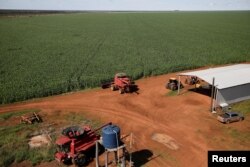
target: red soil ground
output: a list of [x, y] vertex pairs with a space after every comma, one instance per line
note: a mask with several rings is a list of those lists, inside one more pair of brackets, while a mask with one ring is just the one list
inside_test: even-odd
[[[210, 100], [208, 96], [191, 91], [187, 91], [187, 87], [177, 96], [167, 96], [169, 90], [165, 89], [165, 84], [170, 77], [175, 77], [177, 74], [168, 74], [160, 76], [147, 78], [135, 81], [139, 88], [137, 93], [119, 95], [118, 91], [113, 92], [109, 89], [96, 89], [45, 98], [38, 99], [25, 102], [1, 106], [0, 113], [24, 109], [41, 109], [41, 113], [46, 113], [47, 116], [55, 114], [56, 115], [59, 110], [61, 114], [68, 112], [78, 112], [82, 113], [88, 118], [97, 120], [103, 122], [112, 122], [120, 127], [123, 134], [133, 133], [135, 141], [133, 148], [135, 165], [139, 167], [143, 165], [153, 167], [159, 166], [163, 167], [175, 166], [180, 167], [201, 166], [207, 166], [207, 150], [230, 149], [250, 149], [250, 143], [240, 143], [232, 144], [234, 140], [225, 134], [225, 125], [216, 121], [216, 117], [209, 112]], [[235, 128], [239, 130], [245, 130], [250, 129], [249, 119], [240, 123], [226, 124], [227, 128]], [[54, 166], [58, 163], [52, 162], [40, 164], [39, 166]], [[94, 167], [94, 162], [89, 165]], [[56, 116], [54, 121], [57, 121]]]

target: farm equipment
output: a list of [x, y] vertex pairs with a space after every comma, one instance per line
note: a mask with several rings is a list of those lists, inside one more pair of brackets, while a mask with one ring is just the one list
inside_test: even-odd
[[91, 154], [95, 151], [95, 147], [96, 141], [100, 139], [100, 135], [96, 133], [98, 132], [97, 131], [104, 127], [108, 125], [111, 125], [113, 123], [108, 123], [94, 130], [91, 129], [90, 126], [86, 125], [82, 127], [75, 126], [69, 127], [63, 130], [62, 132], [62, 136], [56, 140], [57, 150], [55, 154], [55, 159], [60, 162], [67, 164], [71, 162], [76, 165], [78, 166], [82, 166], [88, 162], [91, 158]]
[[137, 87], [125, 73], [117, 73], [114, 78], [113, 82], [102, 84], [102, 88], [105, 88], [110, 87], [112, 91], [119, 90], [119, 92], [120, 94], [127, 93], [131, 92], [136, 91]]
[[32, 124], [35, 122], [42, 122], [42, 120], [40, 116], [35, 112], [31, 113], [33, 114], [25, 115], [21, 116], [21, 120], [20, 121], [21, 123]]
[[200, 82], [196, 76], [190, 76], [186, 78], [185, 83], [185, 84], [192, 85], [200, 83]]
[[[168, 83], [166, 84], [166, 88], [172, 90], [173, 91], [178, 89], [178, 87], [179, 81], [175, 78], [170, 78]], [[180, 88], [183, 88], [184, 87], [182, 83], [180, 81]]]

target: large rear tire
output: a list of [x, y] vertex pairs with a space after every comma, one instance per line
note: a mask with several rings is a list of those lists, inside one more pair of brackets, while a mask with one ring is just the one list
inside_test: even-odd
[[176, 90], [176, 86], [174, 84], [170, 84], [170, 88], [173, 92], [174, 91]]

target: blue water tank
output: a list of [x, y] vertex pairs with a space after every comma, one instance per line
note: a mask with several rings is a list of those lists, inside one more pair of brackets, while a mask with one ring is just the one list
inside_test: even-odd
[[118, 147], [120, 144], [120, 128], [118, 126], [114, 125], [107, 125], [109, 126], [105, 126], [102, 130], [102, 133], [103, 145], [105, 148], [110, 149]]

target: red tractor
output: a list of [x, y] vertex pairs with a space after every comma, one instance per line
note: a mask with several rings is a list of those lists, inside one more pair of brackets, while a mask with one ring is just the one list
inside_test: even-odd
[[120, 94], [132, 92], [135, 87], [134, 82], [132, 82], [130, 78], [124, 73], [117, 73], [114, 78], [114, 82], [111, 83], [111, 89], [112, 91], [119, 90], [119, 92]]
[[86, 164], [91, 158], [91, 154], [95, 151], [95, 145], [96, 141], [100, 139], [100, 135], [96, 133], [97, 131], [106, 126], [111, 124], [113, 123], [108, 123], [94, 130], [91, 129], [90, 126], [86, 125], [82, 127], [74, 126], [69, 127], [63, 130], [62, 133], [63, 136], [59, 137], [56, 141], [57, 148], [57, 152], [55, 154], [55, 159], [60, 162], [62, 162], [66, 164], [72, 163], [78, 166], [82, 166]]

